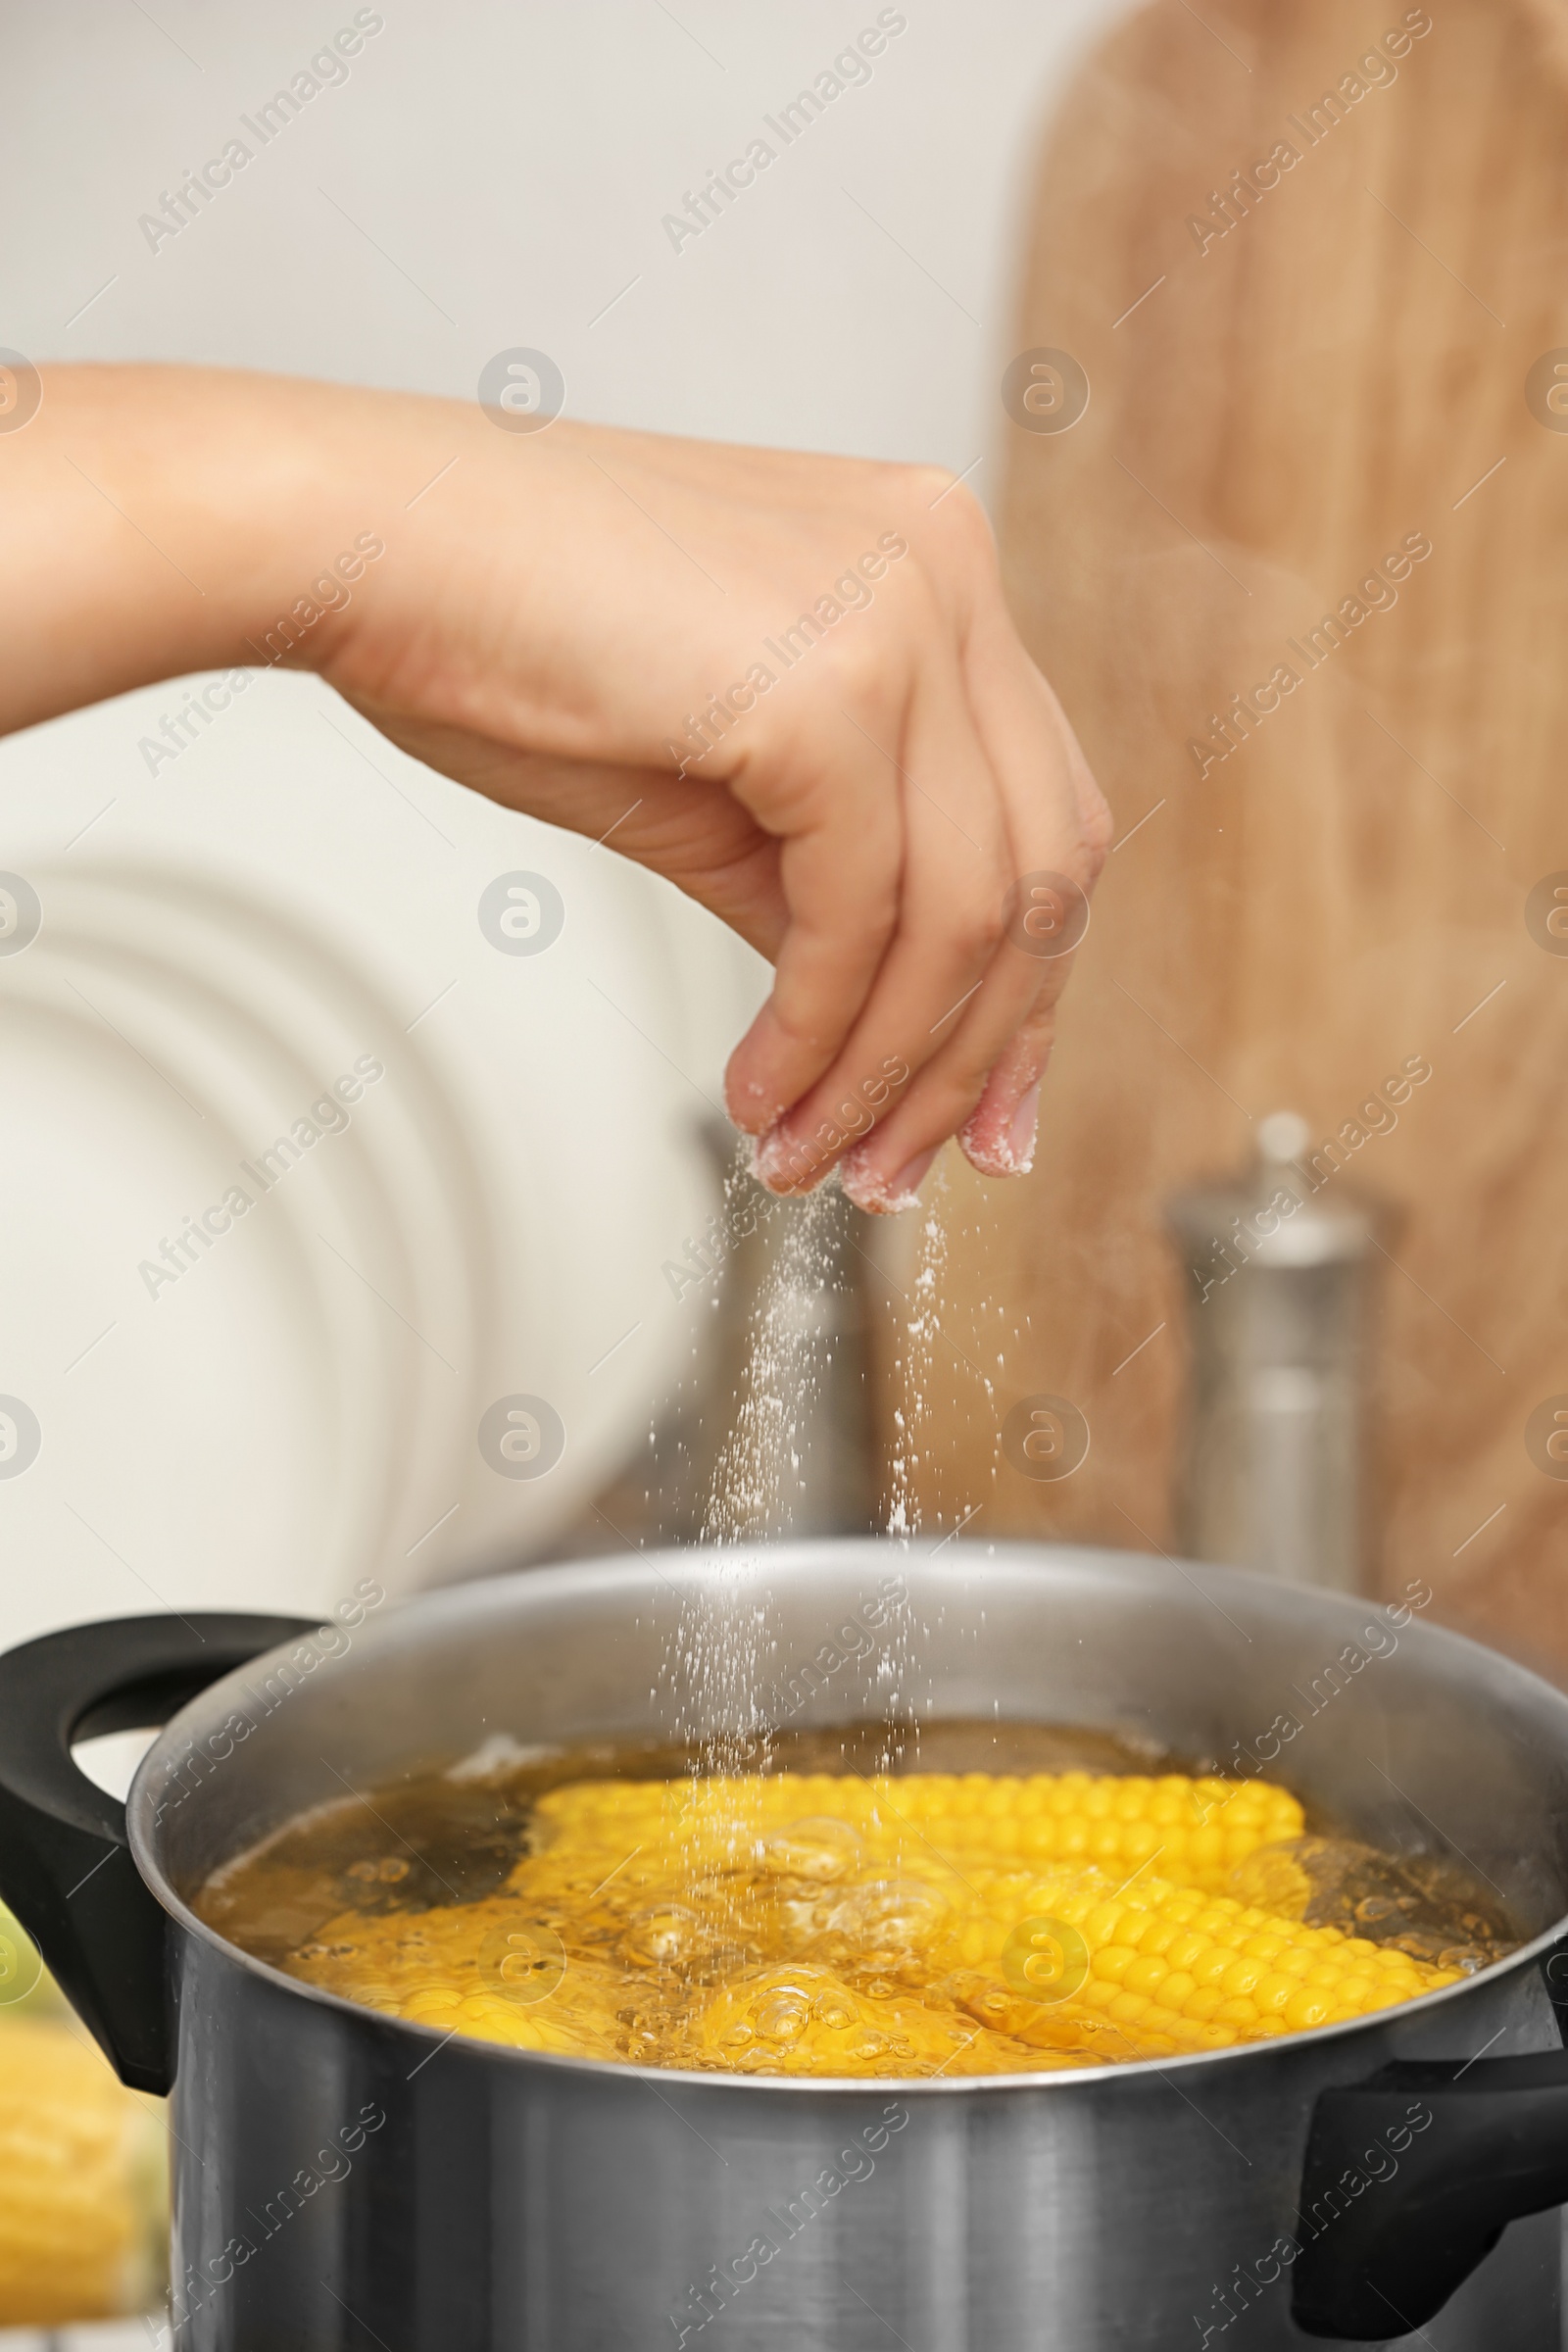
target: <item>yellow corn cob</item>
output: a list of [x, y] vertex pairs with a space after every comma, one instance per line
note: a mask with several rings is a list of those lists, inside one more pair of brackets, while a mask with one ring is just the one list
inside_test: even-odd
[[1018, 1872], [977, 1877], [965, 1916], [927, 1954], [933, 1972], [951, 1971], [960, 2006], [994, 2029], [1044, 2046], [1079, 2046], [1085, 2028], [1110, 2057], [1225, 2047], [1367, 2015], [1401, 2003], [1456, 1979], [1459, 1971], [1435, 1969], [1396, 1950], [1147, 1878], [1120, 1891], [1099, 1872], [1028, 1878]]
[[878, 1779], [786, 1773], [763, 1778], [667, 1782], [579, 1782], [547, 1793], [536, 1807], [542, 1846], [616, 1854], [674, 1837], [715, 1857], [791, 1821], [815, 1815], [844, 1821], [881, 1853], [897, 1849], [908, 1860], [925, 1847], [963, 1869], [1008, 1862], [1092, 1864], [1118, 1875], [1157, 1862], [1162, 1879], [1217, 1893], [1234, 1868], [1259, 1847], [1302, 1835], [1302, 1807], [1288, 1791], [1259, 1780], [1234, 1784], [1217, 1778], [1060, 1775], [1012, 1776], [917, 1774]]
[[1236, 1865], [1260, 1846], [1301, 1835], [1302, 1808], [1289, 1792], [1261, 1781], [1239, 1784], [1178, 1775], [1123, 1778], [1071, 1773], [1019, 1779], [998, 1776], [918, 1776], [880, 1785], [882, 1807], [965, 1870], [989, 1862], [1092, 1864], [1117, 1875], [1157, 1863], [1162, 1879], [1218, 1892]]
[[56, 2326], [133, 2314], [149, 2308], [160, 2286], [167, 2224], [167, 2159], [162, 2112], [156, 2103], [125, 2090], [78, 2030], [53, 2021], [0, 2016], [0, 2328]]

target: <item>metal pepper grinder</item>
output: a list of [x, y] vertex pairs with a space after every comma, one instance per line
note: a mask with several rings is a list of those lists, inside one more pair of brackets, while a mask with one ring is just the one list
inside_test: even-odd
[[1359, 1593], [1373, 1584], [1364, 1469], [1372, 1292], [1382, 1209], [1339, 1173], [1339, 1154], [1325, 1149], [1308, 1157], [1309, 1130], [1299, 1116], [1284, 1110], [1258, 1123], [1258, 1157], [1245, 1177], [1180, 1194], [1167, 1202], [1166, 1219], [1187, 1263], [1191, 1389], [1176, 1502], [1179, 1542], [1189, 1556], [1253, 1567], [1300, 1583]]

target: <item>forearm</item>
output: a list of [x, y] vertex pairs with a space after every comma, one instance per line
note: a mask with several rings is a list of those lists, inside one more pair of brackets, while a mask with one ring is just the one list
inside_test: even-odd
[[[313, 384], [184, 368], [78, 367], [47, 369], [41, 408], [24, 429], [0, 437], [0, 559], [10, 590], [7, 658], [0, 669], [0, 733], [159, 679], [195, 670], [324, 658], [334, 615], [347, 610], [368, 570], [364, 540], [386, 541], [388, 498], [375, 491], [376, 451], [367, 447], [365, 395]], [[314, 646], [308, 642], [315, 624], [278, 629], [302, 603], [329, 625]]]
[[[24, 429], [0, 437], [0, 563], [13, 589], [13, 623], [0, 693], [0, 734], [168, 676], [228, 666], [312, 666], [375, 713], [416, 702], [424, 717], [570, 759], [620, 750], [583, 720], [612, 645], [588, 652], [588, 683], [576, 682], [604, 581], [650, 568], [635, 537], [649, 527], [595, 456], [661, 446], [674, 467], [702, 449], [559, 421], [548, 438], [498, 432], [477, 404], [228, 371], [167, 368], [65, 367], [45, 370], [43, 405]], [[638, 755], [659, 756], [666, 726], [663, 713], [633, 728]]]

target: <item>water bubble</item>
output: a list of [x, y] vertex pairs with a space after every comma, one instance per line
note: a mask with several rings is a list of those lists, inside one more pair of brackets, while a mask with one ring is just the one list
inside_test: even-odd
[[628, 1959], [652, 1967], [680, 1967], [690, 1965], [702, 1952], [708, 1940], [708, 1932], [700, 1916], [686, 1905], [662, 1904], [640, 1914], [630, 1921], [620, 1940], [620, 1948]]
[[762, 1842], [761, 1867], [773, 1875], [806, 1878], [825, 1882], [843, 1878], [859, 1864], [860, 1840], [853, 1827], [842, 1820], [824, 1816], [804, 1818], [779, 1828]]
[[915, 1950], [932, 1941], [948, 1915], [949, 1904], [937, 1889], [913, 1879], [888, 1879], [871, 1882], [851, 1889], [832, 1909], [827, 1926], [874, 1949]]
[[841, 2031], [854, 2026], [857, 2022], [858, 2014], [854, 2003], [848, 1994], [837, 1988], [817, 1994], [811, 2005], [811, 2014], [818, 2023], [830, 2030]]
[[810, 2019], [810, 1999], [805, 1992], [791, 1987], [780, 1987], [770, 1993], [755, 2006], [752, 2015], [757, 2032], [767, 2039], [777, 2042], [792, 2043], [803, 2034]]
[[1490, 1964], [1494, 1955], [1486, 1948], [1474, 1944], [1446, 1945], [1436, 1954], [1436, 1966], [1446, 1970], [1454, 1970], [1466, 1975], [1473, 1975]]

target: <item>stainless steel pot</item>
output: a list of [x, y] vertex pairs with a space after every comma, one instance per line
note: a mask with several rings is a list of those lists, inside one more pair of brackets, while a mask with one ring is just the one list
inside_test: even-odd
[[[764, 1685], [810, 1691], [794, 1722], [838, 1723], [881, 1714], [882, 1657], [833, 1632], [891, 1571], [907, 1587], [884, 1636], [902, 1649], [901, 1687], [922, 1717], [984, 1715], [1113, 1728], [1275, 1775], [1380, 1846], [1459, 1854], [1505, 1897], [1530, 1940], [1507, 1961], [1397, 2012], [1229, 2053], [1044, 2078], [834, 2085], [601, 2067], [441, 2036], [308, 1988], [229, 1946], [195, 1919], [186, 1898], [209, 1871], [306, 1807], [462, 1756], [500, 1731], [526, 1742], [666, 1735], [663, 1675], [683, 1601], [714, 1569], [689, 1551], [536, 1572], [433, 1593], [330, 1641], [273, 1621], [144, 1619], [55, 1636], [0, 1660], [0, 1885], [127, 2079], [172, 2090], [176, 2334], [181, 2352], [644, 2352], [700, 2344], [723, 2352], [1124, 2352], [1399, 2338], [1412, 2327], [1444, 2352], [1558, 2345], [1558, 2203], [1568, 2196], [1568, 2061], [1554, 1997], [1568, 1963], [1568, 1699], [1503, 1659], [1400, 1612], [1221, 1569], [1081, 1550], [948, 1546], [930, 1557], [849, 1541], [760, 1554], [752, 1574], [768, 1622]], [[184, 1701], [138, 1772], [125, 1820], [70, 1763], [71, 1739]]]

